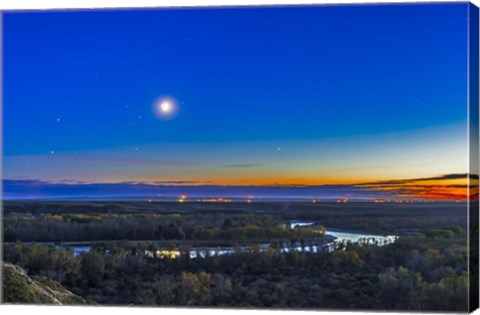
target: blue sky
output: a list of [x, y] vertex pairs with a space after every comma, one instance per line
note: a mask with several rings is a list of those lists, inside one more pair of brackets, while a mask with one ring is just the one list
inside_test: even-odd
[[[5, 13], [4, 20], [4, 179], [104, 183], [139, 181], [151, 183], [157, 181], [223, 185], [344, 184], [375, 180], [425, 177], [467, 172], [467, 3], [450, 4], [337, 6], [213, 9], [112, 10]], [[158, 119], [151, 107], [162, 95], [173, 99], [178, 105], [178, 115], [167, 120]]]

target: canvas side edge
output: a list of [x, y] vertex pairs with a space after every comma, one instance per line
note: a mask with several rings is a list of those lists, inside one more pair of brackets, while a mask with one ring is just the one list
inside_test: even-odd
[[468, 11], [468, 117], [469, 159], [468, 200], [468, 230], [469, 228], [468, 247], [469, 256], [468, 263], [469, 289], [468, 310], [472, 312], [479, 307], [479, 202], [478, 204], [479, 182], [478, 178], [479, 172], [479, 9], [473, 4], [469, 2]]

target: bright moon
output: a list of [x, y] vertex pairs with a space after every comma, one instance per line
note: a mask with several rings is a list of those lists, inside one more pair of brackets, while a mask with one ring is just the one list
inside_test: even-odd
[[172, 110], [172, 106], [170, 102], [166, 101], [165, 101], [160, 104], [160, 110], [165, 113], [170, 113]]
[[154, 102], [153, 107], [153, 111], [157, 118], [164, 120], [173, 118], [177, 114], [178, 110], [178, 106], [176, 101], [173, 98], [169, 97], [160, 97]]

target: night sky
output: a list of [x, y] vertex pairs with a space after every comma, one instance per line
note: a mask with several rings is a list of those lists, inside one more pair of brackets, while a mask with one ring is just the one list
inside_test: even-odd
[[[94, 195], [85, 187], [95, 185], [97, 195], [102, 195], [102, 185], [108, 184], [108, 195], [126, 195], [143, 187], [149, 196], [165, 188], [188, 186], [189, 193], [195, 191], [195, 186], [311, 186], [334, 185], [339, 188], [334, 197], [348, 196], [359, 189], [358, 198], [375, 198], [370, 185], [368, 190], [354, 184], [417, 179], [430, 184], [428, 198], [457, 199], [464, 191], [446, 192], [443, 183], [456, 184], [466, 176], [448, 176], [467, 173], [467, 3], [451, 4], [335, 6], [216, 9], [113, 10], [5, 13], [4, 18], [4, 145], [3, 160], [4, 198], [55, 198], [54, 187], [66, 188], [69, 194], [87, 197]], [[426, 190], [407, 193], [398, 187], [387, 189], [380, 184], [375, 190], [380, 198], [388, 190], [392, 197], [422, 198]], [[432, 191], [433, 186], [443, 191], [436, 196]], [[177, 112], [170, 116], [170, 106], [176, 106]]]

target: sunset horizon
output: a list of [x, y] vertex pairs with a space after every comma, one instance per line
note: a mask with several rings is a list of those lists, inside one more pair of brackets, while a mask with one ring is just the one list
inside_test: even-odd
[[[3, 178], [6, 182], [5, 196], [9, 195], [9, 181], [28, 180], [49, 183], [122, 183], [126, 182], [233, 186], [304, 186], [337, 185], [355, 190], [400, 198], [467, 199], [466, 179], [438, 179], [448, 174], [468, 174], [467, 72], [466, 37], [466, 5], [459, 3], [442, 6], [426, 5], [359, 6], [355, 11], [342, 6], [298, 8], [214, 9], [210, 10], [174, 9], [122, 11], [17, 13], [5, 15], [5, 85]], [[370, 186], [358, 184], [437, 177], [436, 182], [408, 183]], [[274, 29], [258, 28], [264, 24], [275, 25]], [[242, 23], [245, 18], [253, 22], [248, 27]], [[33, 188], [25, 185], [25, 196]], [[357, 52], [344, 58], [350, 49]], [[432, 23], [424, 24], [426, 14]], [[81, 23], [86, 15], [89, 25]]]
[[[475, 196], [469, 195], [469, 180], [478, 181], [478, 176], [466, 174], [449, 174], [435, 177], [369, 181], [370, 182], [342, 183], [330, 183], [304, 184], [296, 183], [246, 184], [233, 183], [227, 184], [210, 182], [204, 183], [189, 181], [157, 181], [87, 182], [68, 180], [62, 180], [57, 182], [27, 179], [21, 180], [4, 179], [4, 199], [33, 199], [37, 198], [46, 199], [54, 197], [71, 198], [81, 198], [88, 199], [87, 195], [96, 199], [103, 197], [107, 199], [132, 196], [147, 200], [170, 198], [178, 199], [184, 197], [182, 201], [194, 201], [198, 198], [229, 198], [250, 200], [273, 199], [305, 199], [317, 201], [327, 200], [332, 201], [342, 200], [371, 201], [375, 202], [416, 201], [432, 200], [439, 201], [465, 201], [471, 198], [478, 198], [478, 192]], [[336, 188], [340, 193], [334, 194], [330, 191], [328, 195], [322, 188], [327, 188]], [[275, 188], [276, 192], [259, 192], [257, 188]], [[96, 193], [88, 192], [93, 186], [99, 188]], [[300, 188], [297, 192], [285, 192], [290, 188]], [[218, 188], [207, 192], [201, 190], [203, 188]], [[64, 189], [63, 195], [51, 192]], [[314, 188], [307, 194], [301, 189]], [[239, 193], [234, 191], [237, 189], [244, 189]], [[137, 191], [143, 187], [145, 192]], [[21, 192], [17, 192], [19, 187]], [[193, 199], [189, 198], [193, 195]]]

